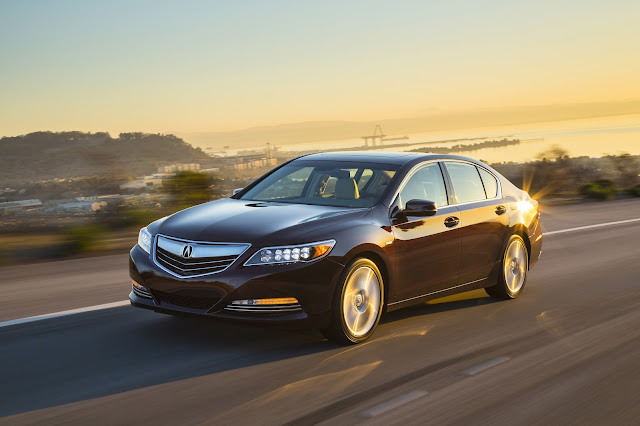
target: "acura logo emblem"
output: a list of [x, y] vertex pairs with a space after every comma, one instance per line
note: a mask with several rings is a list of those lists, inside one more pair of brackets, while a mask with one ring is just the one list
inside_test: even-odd
[[185, 258], [189, 258], [192, 256], [193, 248], [191, 245], [185, 245], [182, 251], [182, 257]]

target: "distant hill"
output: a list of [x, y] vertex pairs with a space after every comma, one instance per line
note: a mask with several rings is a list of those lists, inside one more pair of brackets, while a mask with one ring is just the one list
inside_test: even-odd
[[567, 120], [640, 113], [640, 98], [620, 101], [564, 104], [530, 105], [448, 110], [430, 110], [413, 117], [388, 119], [379, 119], [368, 121], [314, 121], [255, 127], [225, 132], [181, 133], [193, 145], [205, 148], [221, 149], [227, 145], [235, 149], [262, 146], [268, 141], [273, 146], [282, 146], [290, 144], [316, 142], [347, 139], [358, 139], [362, 136], [372, 134], [376, 125], [381, 124], [386, 135], [399, 136], [425, 132], [456, 131], [481, 127], [485, 128], [495, 126], [514, 125], [552, 121]]
[[136, 176], [153, 173], [159, 165], [175, 163], [196, 163], [207, 164], [212, 159], [199, 148], [195, 148], [174, 135], [135, 133], [121, 133], [118, 138], [113, 138], [106, 132], [90, 133], [71, 131], [67, 132], [37, 132], [15, 137], [4, 137], [0, 139], [0, 187], [31, 181], [90, 176], [118, 175], [123, 176]]

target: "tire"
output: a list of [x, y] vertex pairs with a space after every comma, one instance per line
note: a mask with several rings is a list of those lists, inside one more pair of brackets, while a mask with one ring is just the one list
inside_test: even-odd
[[529, 262], [528, 252], [527, 247], [521, 235], [513, 234], [507, 242], [500, 264], [500, 270], [497, 284], [493, 286], [485, 288], [488, 295], [494, 298], [504, 300], [514, 299], [521, 294], [525, 286], [528, 274]]
[[384, 285], [381, 273], [374, 262], [366, 258], [358, 258], [346, 267], [337, 287], [333, 300], [331, 325], [328, 329], [322, 330], [324, 335], [329, 339], [340, 343], [355, 344], [365, 341], [373, 334], [381, 316], [384, 299]]

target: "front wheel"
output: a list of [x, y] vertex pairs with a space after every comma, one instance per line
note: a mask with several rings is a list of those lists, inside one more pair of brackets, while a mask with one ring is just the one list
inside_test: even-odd
[[485, 289], [489, 296], [499, 299], [514, 299], [522, 292], [526, 282], [528, 271], [528, 253], [526, 245], [521, 236], [512, 234], [506, 246], [501, 264], [500, 273], [497, 284]]
[[378, 268], [374, 262], [365, 258], [359, 258], [353, 262], [345, 269], [334, 298], [332, 309], [332, 321], [330, 327], [323, 333], [329, 338], [338, 342], [351, 344], [363, 342], [372, 335], [380, 319], [384, 297], [384, 286], [382, 277]]

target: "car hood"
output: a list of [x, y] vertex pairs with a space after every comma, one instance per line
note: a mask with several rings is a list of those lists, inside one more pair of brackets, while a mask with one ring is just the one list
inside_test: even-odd
[[228, 198], [199, 205], [186, 209], [153, 223], [149, 228], [151, 232], [183, 239], [198, 241], [255, 243], [264, 242], [271, 245], [299, 243], [295, 239], [304, 234], [332, 224], [361, 217], [371, 209], [331, 207], [327, 206], [247, 201]]

